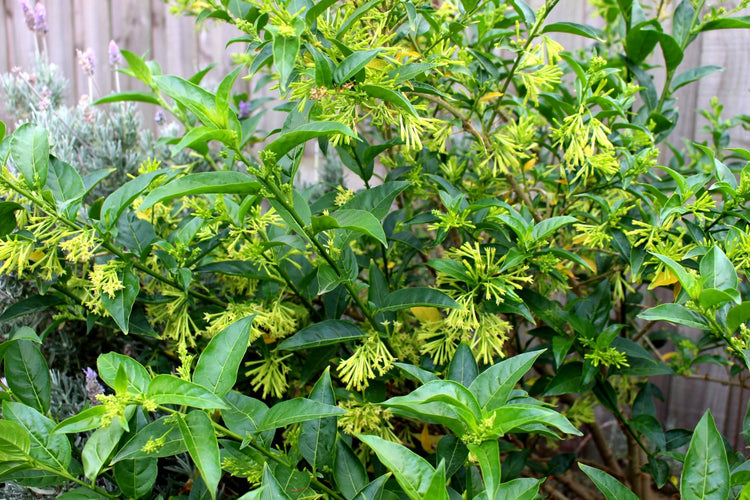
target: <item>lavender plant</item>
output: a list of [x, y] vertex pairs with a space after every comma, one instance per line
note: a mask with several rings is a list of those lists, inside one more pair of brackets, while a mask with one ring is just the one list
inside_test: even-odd
[[[157, 64], [123, 49], [124, 73], [145, 83], [148, 92], [114, 94], [97, 102], [139, 101], [157, 104], [184, 126], [184, 134], [169, 145], [172, 156], [190, 150], [212, 168], [153, 161], [101, 201], [90, 203], [86, 196], [97, 182], [50, 152], [50, 130], [26, 123], [2, 141], [1, 269], [46, 284], [43, 291], [10, 307], [3, 315], [21, 318], [31, 303], [54, 311], [57, 320], [161, 341], [162, 355], [104, 353], [98, 357], [96, 374], [107, 387], [93, 405], [64, 420], [53, 412], [48, 366], [34, 331], [21, 327], [0, 349], [8, 382], [0, 425], [0, 479], [27, 484], [41, 476], [50, 483], [80, 486], [68, 494], [109, 498], [182, 495], [171, 474], [189, 476], [193, 496], [257, 498], [532, 499], [542, 495], [593, 498], [599, 489], [609, 499], [651, 498], [655, 490], [688, 498], [735, 499], [748, 495], [746, 457], [726, 445], [709, 410], [692, 430], [666, 429], [654, 410], [658, 391], [650, 376], [691, 377], [702, 362], [719, 363], [743, 384], [750, 361], [746, 280], [750, 151], [728, 147], [728, 129], [712, 107], [713, 144], [693, 143], [667, 166], [659, 163], [660, 150], [679, 118], [674, 91], [715, 71], [716, 67], [682, 68], [684, 52], [703, 31], [750, 28], [741, 10], [712, 9], [702, 0], [683, 0], [675, 4], [604, 0], [595, 4], [607, 27], [548, 21], [559, 0], [547, 0], [536, 12], [521, 0], [426, 3], [385, 0], [365, 2], [173, 1], [173, 10], [228, 23], [239, 29], [237, 65], [212, 92], [200, 84], [204, 72], [189, 78], [162, 74]], [[298, 185], [306, 144], [315, 139], [326, 162], [339, 162], [357, 177], [362, 187], [339, 187], [313, 200]], [[238, 77], [259, 75], [279, 91], [286, 122], [269, 135], [257, 133], [261, 109], [233, 91]], [[626, 453], [618, 456], [605, 438], [597, 414], [615, 420]], [[555, 32], [587, 37], [593, 45], [575, 56], [554, 41]], [[666, 82], [660, 91], [653, 83], [654, 51], [661, 51]], [[598, 453], [594, 460], [564, 450], [577, 448], [588, 433]], [[663, 323], [695, 328], [696, 336], [664, 335]], [[642, 298], [661, 287], [673, 300], [649, 305]], [[86, 436], [78, 461], [67, 436]]]

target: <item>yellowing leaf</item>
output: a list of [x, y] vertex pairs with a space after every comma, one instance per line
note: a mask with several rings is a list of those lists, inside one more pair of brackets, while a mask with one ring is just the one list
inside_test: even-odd
[[479, 99], [479, 103], [483, 103], [495, 98], [501, 97], [504, 94], [501, 92], [489, 92]]
[[664, 267], [655, 277], [649, 285], [648, 290], [661, 286], [667, 286], [678, 282], [677, 276], [670, 270]]
[[438, 443], [443, 436], [442, 434], [435, 435], [429, 434], [429, 427], [426, 423], [423, 427], [422, 432], [418, 434], [412, 433], [415, 438], [418, 438], [421, 445], [423, 449], [426, 453], [435, 453]]
[[414, 51], [408, 51], [404, 51], [397, 52], [396, 59], [400, 60], [408, 57], [419, 58], [420, 54]]
[[582, 261], [583, 260], [592, 268], [594, 273], [598, 273], [596, 264], [594, 260], [586, 257], [582, 257]]
[[523, 168], [524, 172], [528, 172], [534, 168], [536, 162], [536, 158], [531, 158], [525, 163]]
[[428, 322], [433, 322], [440, 321], [442, 317], [438, 309], [431, 307], [412, 307], [410, 310], [419, 321], [423, 323]]
[[41, 250], [36, 250], [29, 255], [29, 260], [33, 261], [31, 262], [36, 262], [44, 258], [45, 253]]

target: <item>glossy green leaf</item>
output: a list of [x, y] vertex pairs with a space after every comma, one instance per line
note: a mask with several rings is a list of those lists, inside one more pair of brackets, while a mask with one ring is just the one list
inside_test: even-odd
[[726, 17], [709, 21], [701, 26], [700, 31], [707, 31], [729, 29], [745, 29], [750, 28], [750, 16], [739, 16], [735, 17]]
[[114, 464], [113, 471], [116, 482], [122, 493], [129, 498], [141, 498], [151, 493], [158, 474], [157, 458], [142, 458], [135, 460], [122, 460]]
[[529, 424], [541, 424], [549, 427], [553, 427], [565, 433], [573, 435], [582, 435], [563, 415], [556, 411], [544, 406], [525, 404], [509, 404], [491, 411], [495, 414], [492, 432], [500, 437], [514, 430]]
[[428, 489], [432, 478], [435, 472], [431, 465], [426, 460], [402, 445], [371, 435], [356, 435], [360, 440], [370, 447], [380, 460], [393, 474], [399, 484], [410, 499], [415, 500], [423, 500], [423, 495]]
[[356, 135], [348, 126], [335, 122], [312, 122], [300, 126], [294, 129], [284, 132], [275, 140], [266, 146], [264, 150], [275, 153], [277, 160], [281, 158], [294, 148], [306, 142], [311, 139], [321, 137], [339, 134], [354, 138], [356, 139]]
[[0, 419], [0, 461], [26, 461], [29, 454], [31, 445], [30, 438], [25, 429], [18, 424], [10, 420], [4, 419]]
[[287, 495], [279, 481], [275, 478], [267, 462], [264, 465], [264, 470], [262, 484], [262, 493], [255, 497], [261, 500], [291, 500], [291, 498]]
[[114, 352], [110, 352], [105, 354], [100, 355], [97, 361], [98, 376], [110, 387], [114, 389], [116, 376], [121, 365], [123, 367], [128, 379], [128, 391], [134, 394], [138, 394], [146, 392], [151, 381], [151, 377], [145, 367], [133, 358]]
[[307, 10], [305, 17], [305, 20], [308, 26], [311, 27], [318, 17], [337, 1], [335, 0], [320, 0]]
[[698, 329], [705, 330], [710, 329], [710, 324], [702, 315], [679, 304], [661, 304], [642, 312], [636, 317], [643, 319], [653, 321], [666, 321]]
[[403, 288], [390, 293], [384, 298], [380, 311], [392, 311], [412, 308], [413, 307], [431, 307], [457, 309], [463, 309], [458, 303], [445, 293], [435, 289], [422, 287], [412, 287], [410, 288]]
[[231, 171], [217, 171], [213, 172], [201, 172], [182, 176], [158, 187], [146, 196], [139, 207], [139, 211], [143, 211], [152, 207], [157, 203], [185, 196], [200, 194], [255, 194], [260, 188], [260, 184], [251, 177], [244, 173]]
[[16, 167], [23, 176], [25, 181], [29, 187], [38, 188], [45, 185], [48, 172], [50, 148], [48, 131], [42, 127], [29, 123], [25, 123], [18, 127], [12, 136], [10, 143], [10, 153]]
[[714, 288], [720, 290], [736, 290], [738, 283], [737, 274], [733, 264], [718, 246], [713, 246], [703, 257], [700, 262], [700, 270], [701, 282], [704, 288]]
[[225, 402], [229, 408], [221, 411], [222, 417], [227, 427], [233, 432], [243, 437], [252, 436], [257, 432], [258, 426], [268, 409], [267, 405], [261, 401], [236, 392], [229, 392], [224, 398]]
[[408, 377], [418, 381], [424, 384], [437, 380], [439, 380], [438, 376], [433, 372], [420, 368], [411, 364], [397, 362], [393, 363], [404, 372]]
[[13, 333], [12, 337], [4, 342], [0, 344], [0, 361], [3, 359], [7, 351], [10, 347], [16, 343], [21, 340], [28, 340], [37, 343], [41, 343], [41, 341], [34, 331], [28, 327], [21, 327]]
[[216, 498], [216, 491], [222, 475], [218, 442], [210, 419], [205, 412], [198, 410], [194, 410], [183, 418], [178, 416], [177, 421], [184, 443], [191, 458], [200, 472], [202, 478], [205, 483], [212, 498]]
[[172, 404], [190, 406], [195, 408], [214, 409], [224, 409], [228, 408], [225, 402], [220, 398], [208, 390], [196, 384], [181, 379], [171, 375], [162, 374], [154, 377], [150, 382], [147, 393], [147, 397], [160, 405]]
[[254, 315], [239, 320], [231, 324], [213, 337], [201, 354], [195, 367], [193, 375], [193, 382], [208, 389], [219, 397], [224, 397], [232, 388], [235, 384], [241, 363], [249, 343]]
[[327, 417], [334, 417], [346, 413], [346, 410], [335, 406], [308, 399], [296, 398], [277, 403], [267, 411], [261, 420], [256, 430], [259, 432], [271, 430], [289, 425], [295, 423]]
[[100, 212], [100, 219], [108, 229], [115, 226], [117, 221], [121, 214], [156, 178], [167, 174], [166, 170], [162, 169], [152, 172], [148, 172], [137, 177], [121, 186], [106, 198], [102, 204]]
[[465, 464], [469, 454], [469, 450], [466, 445], [459, 438], [452, 434], [446, 434], [440, 440], [437, 445], [436, 452], [436, 460], [445, 462], [446, 473], [447, 479], [451, 477]]
[[31, 340], [21, 339], [9, 346], [5, 355], [5, 375], [8, 386], [19, 401], [45, 414], [49, 411], [51, 392], [51, 379], [48, 366], [37, 344]]
[[335, 439], [335, 456], [333, 460], [333, 474], [336, 485], [339, 491], [347, 498], [353, 498], [362, 489], [368, 484], [368, 477], [364, 466], [348, 444], [342, 439]]
[[343, 35], [356, 24], [359, 19], [369, 11], [374, 8], [384, 0], [371, 0], [356, 9], [349, 15], [346, 18], [339, 29], [336, 35], [336, 39], [341, 40], [343, 39]]
[[717, 431], [710, 409], [706, 411], [696, 426], [684, 462], [684, 466], [680, 481], [680, 492], [684, 500], [724, 500], [728, 497], [730, 484], [730, 475], [725, 446], [721, 434]]
[[392, 70], [388, 73], [388, 77], [394, 79], [394, 85], [399, 85], [415, 78], [438, 66], [436, 63], [407, 63]]
[[[33, 295], [21, 299], [7, 307], [0, 316], [0, 322], [4, 322], [30, 314], [39, 312], [58, 305], [64, 304], [65, 300], [61, 297], [57, 295], [47, 294], [49, 295]], [[0, 347], [0, 353], [2, 352], [2, 347]], [[0, 360], [3, 356], [0, 354]]]
[[544, 351], [539, 350], [520, 354], [497, 363], [478, 375], [469, 388], [476, 398], [483, 410], [489, 411], [502, 406], [506, 403], [517, 382], [530, 370], [536, 360]]
[[700, 66], [685, 71], [677, 75], [672, 82], [672, 92], [684, 86], [710, 75], [723, 70], [723, 68], [719, 66]]
[[19, 210], [24, 210], [23, 206], [14, 202], [2, 201], [4, 202], [0, 202], [0, 237], [4, 237], [13, 232], [17, 226], [17, 222], [15, 212]]
[[[112, 459], [112, 463], [116, 463], [122, 460], [130, 460], [144, 458], [154, 458], [171, 456], [186, 452], [187, 450], [177, 423], [173, 418], [166, 416], [150, 423], [138, 431], [118, 452], [116, 456]], [[157, 442], [161, 444], [148, 451], [143, 451], [144, 446], [150, 442], [152, 443]]]
[[376, 239], [384, 245], [387, 245], [386, 237], [380, 221], [372, 214], [364, 210], [344, 209], [340, 209], [327, 216], [316, 217], [312, 222], [314, 233], [335, 228], [340, 228], [347, 229], [363, 233]]
[[730, 334], [731, 333], [735, 332], [740, 325], [750, 320], [750, 302], [746, 301], [731, 308], [727, 315], [727, 328]]
[[143, 58], [127, 50], [120, 50], [123, 57], [127, 62], [129, 66], [128, 68], [122, 71], [144, 82], [147, 86], [151, 87], [152, 83], [152, 73], [148, 65]]
[[496, 498], [505, 498], [517, 500], [532, 500], [537, 498], [540, 486], [544, 481], [543, 479], [525, 478], [519, 478], [500, 484], [497, 489]]
[[117, 102], [141, 102], [158, 105], [162, 105], [157, 97], [150, 93], [137, 91], [125, 91], [127, 92], [114, 93], [96, 100], [93, 104], [98, 105]]
[[299, 52], [300, 46], [300, 41], [298, 37], [291, 37], [283, 36], [276, 34], [273, 39], [273, 58], [274, 64], [279, 74], [279, 85], [282, 92], [286, 91], [289, 78], [294, 68], [295, 61]]
[[385, 485], [391, 474], [385, 474], [378, 477], [360, 490], [352, 500], [382, 500]]
[[75, 218], [78, 214], [69, 210], [71, 204], [81, 199], [84, 195], [86, 191], [82, 177], [73, 166], [54, 157], [49, 157], [49, 165], [45, 187], [51, 191], [59, 212], [71, 218]]
[[29, 454], [33, 459], [59, 471], [67, 471], [71, 461], [71, 446], [66, 436], [52, 433], [56, 423], [32, 407], [19, 403], [8, 401], [2, 403], [3, 418], [18, 424], [29, 438], [30, 442]]
[[478, 367], [471, 349], [467, 343], [463, 342], [457, 348], [449, 365], [447, 373], [447, 379], [452, 380], [468, 388], [478, 375]]
[[107, 293], [102, 293], [101, 300], [105, 309], [116, 323], [123, 333], [129, 334], [129, 319], [136, 299], [140, 291], [140, 280], [131, 270], [124, 270], [122, 276], [122, 284], [123, 288], [114, 292], [114, 297], [110, 297]]
[[467, 444], [469, 450], [477, 457], [482, 473], [487, 499], [503, 498], [498, 496], [497, 491], [501, 481], [501, 465], [499, 449], [499, 444], [497, 439], [490, 439], [478, 444]]
[[553, 32], [562, 33], [566, 33], [584, 37], [599, 41], [602, 41], [602, 31], [587, 25], [571, 22], [557, 22], [555, 23], [546, 24], [542, 30], [542, 33], [549, 33]]
[[333, 76], [334, 82], [338, 84], [344, 84], [362, 70], [379, 54], [380, 49], [371, 49], [373, 50], [355, 51], [340, 62], [334, 71]]
[[639, 500], [635, 494], [609, 474], [593, 467], [578, 462], [578, 466], [591, 480], [604, 495], [607, 500]]
[[[86, 442], [82, 451], [81, 457], [85, 476], [89, 479], [93, 481], [97, 478], [104, 466], [107, 465], [125, 431], [121, 425], [119, 419], [114, 419], [110, 424], [105, 427], [100, 428], [93, 432]], [[125, 419], [129, 419], [135, 411], [135, 406], [130, 406], [126, 411]]]
[[445, 463], [441, 461], [435, 471], [430, 481], [426, 490], [422, 495], [422, 498], [433, 500], [449, 500], [449, 495], [447, 489], [447, 484], [445, 467]]
[[342, 208], [349, 209], [365, 210], [374, 216], [379, 220], [383, 219], [390, 211], [395, 199], [398, 195], [409, 187], [410, 183], [401, 181], [390, 181], [377, 186], [363, 190], [355, 194]]
[[456, 382], [438, 380], [426, 384], [405, 395], [391, 398], [382, 403], [394, 413], [444, 425], [449, 428], [457, 435], [462, 435], [470, 429], [476, 428], [482, 420], [482, 412], [479, 404], [469, 390]]
[[418, 117], [416, 110], [409, 100], [401, 93], [378, 85], [364, 85], [359, 87], [370, 96], [381, 100], [390, 104], [415, 117]]
[[653, 256], [662, 261], [679, 280], [683, 288], [687, 291], [691, 298], [697, 299], [698, 289], [698, 283], [695, 277], [687, 272], [685, 268], [680, 264], [676, 262], [669, 257], [654, 253], [651, 252]]
[[54, 428], [53, 432], [62, 434], [71, 433], [80, 433], [100, 427], [102, 418], [106, 412], [105, 406], [97, 405], [83, 410], [76, 414], [61, 422]]
[[531, 232], [531, 240], [534, 241], [544, 240], [551, 236], [562, 227], [577, 222], [577, 218], [566, 216], [560, 216], [556, 217], [552, 217], [535, 224]]
[[[332, 458], [335, 450], [337, 429], [337, 422], [335, 416], [301, 422], [299, 441], [299, 452], [315, 470], [322, 470], [326, 467], [331, 468], [333, 464]], [[336, 401], [331, 382], [330, 370], [327, 368], [313, 387], [309, 399], [329, 405], [334, 406]]]
[[279, 344], [278, 349], [292, 351], [336, 344], [366, 337], [368, 335], [358, 327], [351, 323], [339, 320], [326, 320], [312, 324], [296, 333]]
[[173, 157], [185, 148], [189, 148], [198, 145], [199, 151], [201, 146], [205, 147], [208, 142], [212, 140], [216, 140], [231, 148], [237, 145], [239, 138], [235, 132], [225, 129], [219, 129], [208, 127], [195, 127], [187, 132], [178, 143], [171, 147], [171, 153]]
[[201, 87], [190, 82], [180, 77], [172, 75], [161, 75], [152, 77], [160, 90], [189, 110], [206, 126], [213, 126], [220, 129], [226, 129], [228, 126], [228, 119], [227, 114], [221, 114], [216, 110], [215, 103], [215, 96]]

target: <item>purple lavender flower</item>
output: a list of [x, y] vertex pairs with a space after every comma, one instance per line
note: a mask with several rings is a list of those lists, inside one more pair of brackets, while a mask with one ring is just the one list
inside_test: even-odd
[[20, 0], [20, 3], [28, 29], [34, 31], [35, 27], [35, 21], [34, 10], [31, 6], [29, 0]]
[[163, 110], [157, 110], [154, 116], [154, 120], [157, 125], [164, 125], [166, 122], [166, 116]]
[[111, 40], [108, 47], [109, 62], [110, 66], [115, 67], [119, 66], [122, 62], [122, 56], [119, 48], [115, 41]]
[[238, 104], [239, 112], [239, 118], [246, 118], [250, 115], [251, 111], [252, 110], [250, 101], [246, 101], [240, 100]]
[[0, 391], [4, 392], [3, 386], [4, 387], [8, 387], [8, 385], [6, 377], [2, 377], [1, 379], [0, 377]]
[[77, 49], [76, 50], [78, 62], [84, 72], [89, 76], [93, 77], [95, 69], [95, 57], [92, 49], [89, 48], [84, 51]]
[[43, 4], [37, 3], [34, 10], [33, 25], [33, 29], [37, 34], [42, 36], [46, 35], [49, 31], [46, 18], [46, 9]]
[[104, 389], [98, 381], [98, 376], [96, 372], [91, 367], [87, 367], [83, 370], [86, 380], [85, 388], [90, 401], [92, 406], [100, 404], [100, 402], [97, 398], [97, 395], [104, 394]]

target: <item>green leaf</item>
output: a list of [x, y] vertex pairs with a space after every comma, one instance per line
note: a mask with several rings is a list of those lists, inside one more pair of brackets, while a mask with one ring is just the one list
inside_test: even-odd
[[97, 105], [118, 102], [143, 102], [160, 106], [161, 104], [160, 100], [152, 94], [147, 92], [133, 91], [125, 91], [127, 92], [114, 93], [97, 100], [92, 104]]
[[489, 411], [505, 405], [516, 384], [531, 367], [544, 350], [539, 350], [520, 354], [495, 364], [477, 376], [469, 388], [476, 398], [483, 411]]
[[[109, 461], [125, 431], [121, 425], [119, 419], [114, 419], [108, 426], [97, 429], [88, 439], [82, 451], [82, 462], [85, 476], [89, 479], [93, 481], [97, 478], [103, 468]], [[124, 418], [129, 419], [135, 411], [136, 406], [130, 406], [127, 410], [131, 415], [126, 414]]]
[[295, 37], [287, 37], [276, 34], [273, 39], [273, 58], [274, 64], [279, 73], [279, 85], [282, 92], [286, 91], [289, 78], [294, 68], [295, 61], [299, 52], [300, 44], [299, 38]]
[[4, 401], [2, 405], [3, 418], [17, 424], [23, 429], [23, 433], [29, 437], [30, 443], [29, 455], [34, 459], [56, 470], [67, 471], [71, 461], [71, 446], [66, 436], [52, 433], [56, 423], [33, 408], [20, 403]]
[[[7, 307], [0, 316], [0, 322], [5, 322], [30, 314], [42, 311], [54, 306], [60, 305], [65, 303], [64, 299], [57, 295], [33, 295], [29, 297], [21, 299]], [[0, 354], [0, 359], [3, 357]]]
[[351, 230], [363, 233], [376, 239], [384, 245], [387, 245], [387, 240], [384, 231], [380, 222], [375, 216], [368, 212], [363, 210], [347, 209], [340, 209], [329, 216], [337, 222], [337, 227]]
[[200, 194], [256, 194], [260, 188], [260, 184], [251, 177], [244, 173], [231, 171], [216, 171], [214, 172], [201, 172], [182, 176], [158, 187], [148, 194], [139, 207], [139, 211], [143, 211], [152, 207], [157, 203], [186, 196]]
[[336, 35], [336, 39], [341, 40], [343, 36], [362, 16], [382, 2], [384, 0], [371, 0], [359, 7], [353, 12], [347, 16]]
[[[332, 458], [334, 454], [337, 431], [337, 424], [335, 416], [302, 422], [299, 437], [299, 452], [315, 470], [322, 470], [326, 467], [331, 468], [333, 464]], [[333, 406], [336, 404], [335, 396], [332, 388], [329, 366], [324, 372], [314, 386], [310, 394], [309, 399]]]
[[435, 63], [407, 63], [392, 70], [386, 75], [394, 80], [394, 85], [399, 85], [415, 78], [434, 68], [440, 66]]
[[410, 182], [390, 181], [369, 189], [362, 190], [354, 195], [342, 208], [345, 209], [351, 209], [366, 210], [381, 221], [390, 211], [396, 197], [402, 192], [410, 186]]
[[447, 489], [447, 484], [445, 466], [445, 462], [440, 462], [431, 479], [426, 491], [422, 494], [422, 498], [433, 500], [449, 500], [449, 495]]
[[552, 217], [535, 224], [531, 232], [531, 241], [534, 242], [544, 240], [564, 226], [578, 221], [576, 218], [568, 216], [560, 216], [558, 217]]
[[715, 245], [703, 256], [700, 262], [700, 270], [701, 282], [704, 288], [713, 288], [724, 291], [729, 290], [736, 290], [738, 285], [737, 275], [734, 266], [721, 249]]
[[342, 438], [335, 439], [336, 452], [333, 461], [333, 475], [337, 487], [346, 498], [353, 498], [362, 489], [368, 484], [368, 477], [364, 466], [357, 456]]
[[126, 183], [120, 187], [107, 197], [102, 204], [100, 212], [101, 216], [100, 219], [107, 229], [115, 226], [118, 219], [123, 211], [158, 177], [167, 174], [166, 170], [162, 169], [155, 171], [145, 173]]
[[740, 304], [735, 306], [730, 309], [727, 315], [727, 328], [729, 333], [735, 332], [740, 325], [746, 322], [750, 319], [750, 301], [745, 301]]
[[337, 122], [312, 122], [300, 126], [294, 129], [284, 132], [275, 140], [266, 146], [264, 150], [274, 153], [279, 160], [290, 151], [300, 145], [311, 139], [326, 136], [337, 134], [341, 134], [349, 137], [356, 138], [356, 134], [347, 126]]
[[313, 25], [317, 18], [331, 6], [337, 1], [335, 0], [320, 0], [307, 10], [305, 17], [306, 24], [310, 27]]
[[750, 16], [737, 16], [735, 17], [727, 17], [707, 22], [700, 27], [700, 31], [704, 32], [706, 31], [728, 29], [745, 29], [750, 28]]
[[540, 424], [556, 428], [565, 433], [573, 435], [582, 435], [563, 415], [558, 412], [547, 407], [537, 405], [525, 404], [509, 404], [502, 407], [492, 410], [495, 415], [492, 432], [500, 437], [514, 430], [529, 424]]
[[407, 113], [415, 117], [418, 117], [416, 110], [407, 98], [401, 93], [381, 86], [373, 85], [363, 85], [358, 87], [372, 97], [382, 100], [389, 103]]
[[447, 375], [447, 379], [457, 382], [465, 387], [469, 387], [478, 374], [478, 367], [471, 349], [467, 343], [462, 342], [456, 350], [448, 368]]
[[602, 31], [587, 25], [571, 22], [557, 22], [545, 25], [541, 33], [548, 33], [552, 32], [565, 33], [576, 35], [599, 41], [602, 41]]
[[258, 495], [258, 500], [292, 500], [286, 493], [278, 480], [274, 476], [267, 462], [264, 462], [264, 470], [262, 484], [262, 495]]
[[[138, 431], [119, 451], [111, 462], [116, 463], [122, 460], [128, 460], [145, 458], [150, 457], [165, 457], [179, 454], [188, 451], [184, 442], [178, 425], [173, 418], [169, 416], [165, 416], [147, 425]], [[158, 442], [162, 444], [149, 452], [143, 451], [144, 446], [150, 442]]]
[[461, 435], [471, 429], [475, 429], [482, 420], [482, 413], [479, 404], [469, 390], [456, 382], [437, 380], [426, 384], [403, 396], [399, 396], [388, 399], [382, 405], [387, 406], [393, 413], [444, 425], [450, 429], [457, 435]]
[[229, 407], [221, 412], [224, 421], [226, 425], [231, 431], [244, 437], [253, 436], [257, 431], [258, 425], [268, 409], [267, 405], [261, 401], [236, 392], [229, 392], [224, 399]]
[[121, 54], [128, 63], [129, 67], [128, 69], [122, 71], [144, 82], [147, 86], [152, 87], [153, 82], [151, 70], [142, 57], [141, 57], [127, 50], [121, 50]]
[[371, 482], [361, 490], [354, 496], [353, 500], [382, 500], [382, 495], [386, 483], [390, 476], [390, 474], [383, 474]]
[[606, 500], [639, 500], [635, 494], [609, 474], [593, 467], [584, 464], [579, 462], [578, 466], [591, 480], [605, 496]]
[[710, 330], [710, 325], [706, 319], [698, 313], [678, 304], [661, 304], [644, 311], [637, 316], [638, 318], [653, 321], [666, 321], [702, 330]]
[[218, 396], [223, 397], [230, 391], [235, 384], [241, 363], [249, 343], [254, 315], [239, 320], [231, 324], [214, 336], [200, 355], [193, 374], [193, 382], [206, 388]]
[[355, 51], [340, 62], [334, 71], [333, 76], [334, 83], [340, 84], [345, 83], [358, 73], [380, 53], [381, 49], [370, 49], [372, 50]]
[[49, 134], [47, 130], [34, 124], [26, 123], [16, 129], [10, 141], [10, 153], [15, 165], [23, 176], [27, 185], [32, 188], [40, 188], [45, 185], [48, 173], [50, 148], [49, 141]]
[[358, 435], [356, 436], [373, 450], [380, 460], [393, 474], [399, 484], [410, 499], [415, 500], [423, 500], [423, 495], [428, 489], [432, 478], [435, 472], [431, 465], [426, 460], [402, 445], [371, 435]]
[[231, 148], [236, 145], [239, 138], [235, 132], [230, 130], [199, 126], [188, 131], [177, 144], [173, 145], [170, 152], [173, 157], [185, 148], [191, 147], [198, 145], [198, 151], [201, 147], [205, 147], [209, 140], [216, 140]]
[[672, 82], [672, 90], [673, 92], [682, 87], [710, 75], [723, 70], [723, 68], [719, 66], [702, 66], [689, 69], [677, 75]]
[[184, 442], [190, 456], [200, 472], [201, 476], [207, 487], [212, 499], [216, 497], [216, 491], [222, 474], [218, 442], [210, 419], [205, 412], [198, 410], [194, 410], [183, 418], [178, 416], [177, 421]]
[[117, 373], [121, 366], [123, 367], [127, 376], [128, 384], [128, 392], [135, 394], [145, 393], [148, 389], [151, 379], [151, 377], [145, 367], [131, 357], [112, 352], [100, 355], [97, 361], [98, 376], [110, 387], [114, 388]]
[[0, 203], [0, 237], [3, 238], [14, 231], [17, 226], [17, 221], [14, 213], [19, 210], [24, 210], [23, 206], [17, 203], [5, 201]]
[[140, 291], [140, 279], [128, 269], [123, 272], [122, 282], [123, 288], [114, 292], [114, 297], [110, 297], [107, 293], [102, 293], [101, 298], [102, 304], [124, 334], [129, 334], [129, 319], [136, 299]]
[[673, 273], [678, 279], [683, 287], [691, 298], [696, 299], [699, 292], [699, 285], [695, 277], [688, 273], [683, 266], [670, 258], [669, 257], [651, 252], [650, 253], [664, 263]]
[[435, 289], [422, 287], [412, 287], [410, 288], [403, 288], [390, 293], [386, 296], [379, 311], [392, 311], [406, 309], [413, 307], [432, 307], [458, 309], [463, 309], [458, 303], [445, 293]]
[[484, 482], [487, 499], [505, 498], [498, 496], [498, 488], [501, 482], [501, 464], [499, 452], [499, 444], [497, 439], [490, 439], [478, 444], [467, 444], [469, 450], [477, 457], [482, 473], [482, 478]]
[[312, 324], [296, 333], [279, 344], [278, 349], [292, 351], [336, 344], [366, 337], [368, 335], [358, 327], [348, 322], [339, 320], [326, 320]]
[[141, 498], [152, 492], [153, 486], [157, 478], [158, 473], [157, 458], [142, 458], [135, 460], [122, 460], [114, 464], [113, 469], [115, 480], [123, 495], [129, 498]]
[[45, 188], [51, 191], [59, 213], [64, 214], [70, 218], [74, 218], [79, 214], [70, 210], [72, 204], [82, 198], [86, 192], [83, 180], [78, 172], [73, 166], [54, 157], [50, 157]]
[[724, 500], [728, 497], [730, 486], [730, 475], [725, 446], [721, 435], [717, 430], [710, 410], [706, 410], [703, 416], [697, 424], [686, 455], [680, 482], [680, 492], [684, 500]]
[[45, 414], [50, 410], [51, 380], [48, 366], [37, 344], [31, 340], [21, 339], [9, 346], [5, 356], [5, 374], [8, 386], [19, 401]]
[[106, 412], [105, 406], [97, 405], [83, 410], [59, 423], [53, 430], [54, 433], [64, 434], [71, 433], [80, 433], [100, 427], [102, 418]]
[[59, 500], [86, 500], [90, 499], [101, 500], [105, 500], [109, 498], [87, 487], [77, 487], [61, 495], [56, 497]]
[[227, 114], [220, 114], [215, 107], [216, 97], [212, 94], [199, 86], [192, 83], [180, 77], [172, 75], [161, 75], [152, 77], [161, 91], [192, 112], [204, 125], [222, 129], [228, 128], [228, 118]]
[[147, 393], [147, 397], [160, 405], [170, 404], [190, 406], [195, 408], [214, 409], [224, 409], [229, 408], [222, 399], [206, 389], [196, 384], [181, 379], [171, 375], [162, 374], [154, 377], [150, 382]]
[[[545, 479], [522, 478], [518, 478], [498, 485], [496, 498], [504, 498], [518, 500], [532, 500], [536, 498], [540, 487], [544, 480]], [[621, 500], [628, 500], [624, 498]]]
[[437, 445], [436, 454], [436, 462], [445, 461], [446, 475], [448, 479], [461, 468], [465, 463], [469, 453], [467, 446], [458, 438], [452, 434], [446, 434], [440, 440]]
[[30, 438], [25, 429], [15, 422], [4, 419], [0, 419], [0, 462], [13, 461], [18, 461], [23, 462], [27, 461], [31, 446]]
[[28, 327], [21, 327], [15, 331], [10, 339], [0, 344], [0, 361], [3, 359], [8, 349], [17, 342], [21, 340], [29, 340], [37, 343], [41, 343], [41, 341], [34, 331]]
[[333, 417], [341, 415], [348, 411], [335, 406], [308, 399], [296, 398], [278, 403], [269, 409], [262, 418], [256, 430], [258, 432], [271, 430], [289, 425], [295, 423], [326, 417]]
[[422, 384], [426, 384], [433, 381], [440, 380], [437, 375], [433, 372], [420, 368], [411, 364], [397, 362], [393, 363], [404, 372], [408, 377], [418, 381], [422, 383]]
[[216, 98], [215, 102], [218, 113], [221, 114], [233, 113], [229, 107], [231, 96], [231, 92], [235, 82], [240, 73], [243, 69], [243, 65], [239, 65], [227, 75], [223, 79], [219, 85], [216, 94]]

